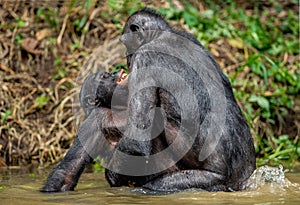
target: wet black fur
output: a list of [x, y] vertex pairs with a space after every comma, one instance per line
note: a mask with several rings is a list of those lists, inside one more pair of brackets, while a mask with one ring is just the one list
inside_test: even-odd
[[[159, 173], [145, 176], [130, 176], [119, 174], [107, 169], [105, 173], [107, 180], [111, 186], [127, 186], [131, 185], [157, 191], [178, 191], [191, 188], [200, 188], [209, 191], [234, 191], [243, 190], [245, 182], [255, 169], [255, 153], [252, 138], [248, 126], [234, 97], [229, 80], [222, 72], [218, 65], [209, 52], [205, 50], [195, 37], [185, 31], [174, 30], [158, 13], [153, 10], [147, 8], [138, 11], [128, 18], [123, 34], [137, 31], [141, 29], [158, 29], [175, 33], [190, 40], [205, 51], [207, 57], [218, 71], [225, 89], [226, 101], [226, 132], [220, 139], [215, 151], [204, 161], [199, 161], [198, 157], [203, 141], [203, 136], [198, 136], [188, 153], [172, 167]], [[153, 106], [164, 107], [166, 114], [168, 129], [153, 140], [149, 140], [141, 143], [123, 136], [117, 136], [117, 143], [115, 148], [125, 153], [138, 156], [148, 156], [163, 150], [172, 143], [171, 139], [176, 133], [181, 122], [180, 109], [172, 94], [158, 88], [147, 88], [135, 96], [131, 96], [131, 101], [126, 104], [131, 121], [126, 118], [122, 120], [127, 125], [115, 125], [111, 130], [124, 129], [129, 126], [146, 127], [151, 125], [146, 115], [149, 110], [137, 110], [137, 103], [144, 103], [145, 107]], [[51, 192], [73, 190], [84, 168], [92, 159], [84, 150], [78, 139], [76, 139], [66, 156], [50, 174], [42, 191]], [[211, 108], [209, 104], [210, 100], [203, 82], [199, 79], [195, 79], [195, 75], [192, 68], [175, 58], [166, 54], [151, 52], [136, 55], [134, 52], [127, 57], [129, 71], [134, 62], [142, 67], [154, 63], [150, 60], [157, 58], [161, 59], [160, 66], [177, 67], [182, 68], [178, 72], [196, 86], [196, 94], [199, 104], [199, 110], [195, 111], [200, 113], [199, 123], [205, 130], [204, 118]], [[111, 96], [115, 86], [110, 75], [100, 84], [106, 88], [97, 90], [98, 101], [96, 106], [103, 120], [98, 123], [100, 127], [109, 122], [109, 113]], [[150, 28], [144, 28], [136, 22], [144, 20], [154, 21]], [[116, 165], [121, 170], [127, 163], [120, 160]], [[129, 81], [128, 90], [134, 89], [134, 83]], [[127, 102], [127, 90], [121, 94]], [[159, 114], [156, 118], [162, 118]], [[91, 113], [90, 109], [87, 113]]]

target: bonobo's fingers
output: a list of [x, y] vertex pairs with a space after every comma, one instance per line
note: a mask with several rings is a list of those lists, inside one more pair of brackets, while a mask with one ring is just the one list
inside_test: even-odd
[[156, 191], [169, 192], [174, 192], [192, 188], [199, 188], [208, 191], [232, 191], [226, 187], [225, 183], [225, 177], [219, 174], [212, 172], [204, 170], [184, 170], [176, 172], [172, 173], [169, 173], [161, 177], [159, 177], [155, 180], [149, 182], [142, 187], [144, 188]]
[[74, 143], [67, 153], [63, 160], [53, 169], [48, 178], [46, 183], [40, 191], [43, 192], [57, 192], [74, 190], [75, 186], [76, 186], [80, 176], [82, 173], [86, 165], [92, 161], [91, 157], [87, 153], [83, 148], [77, 136]]

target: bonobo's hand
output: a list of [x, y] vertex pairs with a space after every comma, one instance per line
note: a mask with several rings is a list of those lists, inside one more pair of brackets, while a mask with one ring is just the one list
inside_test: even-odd
[[100, 80], [97, 87], [96, 94], [95, 105], [98, 107], [106, 107], [110, 108], [111, 106], [111, 101], [114, 94], [114, 91], [117, 85], [117, 82], [119, 78], [118, 73], [108, 73], [106, 72], [101, 75], [100, 76]]
[[96, 96], [95, 103], [97, 107], [103, 107], [110, 108], [114, 107], [116, 109], [127, 109], [128, 89], [127, 79], [127, 75], [121, 69], [121, 71], [113, 73], [103, 73], [100, 77], [101, 80], [99, 81], [96, 93]]
[[80, 101], [81, 105], [85, 113], [87, 117], [95, 107], [102, 107], [111, 108], [112, 104], [112, 98], [114, 98], [114, 106], [126, 105], [127, 103], [128, 90], [127, 87], [127, 79], [122, 70], [121, 71], [113, 73], [104, 72], [104, 73], [100, 71], [96, 73], [89, 75], [85, 80], [82, 86], [80, 94]]

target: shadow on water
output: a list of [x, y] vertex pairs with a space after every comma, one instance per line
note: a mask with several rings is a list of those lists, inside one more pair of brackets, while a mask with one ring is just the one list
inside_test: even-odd
[[45, 179], [47, 174], [37, 170], [29, 172], [25, 170], [18, 170], [10, 169], [0, 170], [1, 181], [0, 182], [0, 204], [11, 205], [28, 204], [32, 205], [57, 204], [166, 204], [235, 204], [300, 204], [300, 170], [294, 173], [285, 173], [282, 166], [275, 168], [267, 166], [262, 166], [255, 171], [249, 181], [247, 190], [242, 192], [233, 192], [229, 193], [221, 192], [212, 193], [199, 190], [190, 190], [182, 192], [165, 195], [149, 195], [145, 190], [128, 188], [123, 187], [119, 188], [110, 188], [105, 179], [103, 173], [87, 173], [83, 174], [77, 187], [75, 192], [69, 192], [49, 194], [43, 194], [38, 191], [41, 187]]

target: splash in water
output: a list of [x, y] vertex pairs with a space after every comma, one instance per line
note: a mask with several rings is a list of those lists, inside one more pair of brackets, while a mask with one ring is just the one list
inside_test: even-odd
[[285, 176], [285, 172], [289, 171], [287, 170], [283, 170], [283, 166], [279, 164], [278, 168], [276, 167], [271, 167], [266, 165], [264, 166], [258, 167], [251, 176], [248, 181], [246, 187], [246, 189], [250, 190], [254, 190], [265, 185], [266, 184], [270, 183], [270, 184], [282, 189], [290, 187], [299, 187], [300, 185], [299, 185], [295, 183], [291, 183]]

